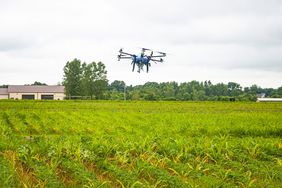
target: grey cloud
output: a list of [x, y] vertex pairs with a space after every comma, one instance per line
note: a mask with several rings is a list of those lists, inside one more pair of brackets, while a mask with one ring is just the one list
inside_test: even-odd
[[[190, 0], [145, 0], [141, 1], [133, 0], [117, 0], [94, 1], [88, 0], [80, 1], [76, 0], [46, 1], [31, 0], [23, 1], [18, 0], [0, 1], [0, 23], [1, 27], [0, 38], [0, 71], [6, 75], [13, 74], [13, 68], [17, 71], [18, 77], [12, 77], [6, 76], [3, 81], [8, 82], [17, 80], [30, 72], [41, 72], [43, 66], [46, 72], [59, 75], [50, 77], [48, 73], [36, 74], [42, 77], [41, 81], [50, 79], [54, 84], [62, 79], [62, 68], [66, 61], [76, 57], [83, 61], [102, 60], [107, 64], [110, 79], [123, 79], [134, 84], [141, 81], [158, 80], [166, 80], [169, 69], [170, 79], [182, 80], [188, 71], [190, 78], [198, 79], [200, 74], [194, 71], [189, 72], [190, 68], [205, 67], [211, 72], [210, 76], [219, 75], [231, 69], [251, 71], [255, 74], [261, 74], [265, 71], [278, 75], [282, 70], [281, 66], [282, 42], [282, 0], [238, 0], [234, 1], [218, 0], [213, 1], [205, 0], [194, 1]], [[152, 67], [152, 74], [138, 76], [130, 71], [130, 62], [117, 63], [116, 58], [116, 52], [121, 46], [137, 52], [136, 46], [143, 46], [173, 53], [166, 58], [166, 63]], [[273, 82], [278, 83], [277, 76], [272, 78]]]
[[211, 1], [203, 0], [194, 1], [188, 0], [180, 0], [170, 1], [156, 0], [152, 1], [148, 0], [143, 0], [141, 4], [139, 1], [130, 0], [116, 1], [112, 0], [111, 3], [115, 5], [116, 9], [121, 11], [125, 15], [133, 17], [140, 21], [154, 22], [157, 24], [161, 23], [166, 24], [184, 24], [196, 18], [214, 17], [221, 16], [230, 16], [234, 15], [245, 16], [252, 15], [256, 16], [260, 16], [281, 15], [282, 2], [278, 0], [247, 0], [249, 1], [241, 0], [232, 1], [220, 0]]
[[26, 39], [21, 37], [0, 37], [0, 52], [3, 51], [1, 52], [15, 51], [25, 49], [30, 47], [34, 45], [33, 41], [31, 40]]

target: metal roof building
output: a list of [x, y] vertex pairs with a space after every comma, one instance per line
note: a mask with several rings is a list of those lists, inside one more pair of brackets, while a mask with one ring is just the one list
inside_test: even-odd
[[8, 88], [0, 88], [0, 99], [8, 99]]
[[8, 93], [41, 93], [64, 93], [64, 86], [37, 86], [31, 85], [33, 86], [27, 85], [10, 85], [12, 86], [8, 86]]
[[257, 98], [257, 102], [282, 102], [282, 98]]
[[0, 88], [0, 99], [32, 99], [39, 100], [43, 99], [56, 100], [63, 100], [65, 97], [64, 90], [64, 86], [45, 86], [25, 85], [9, 85], [8, 88]]
[[3, 95], [8, 94], [8, 88], [0, 88], [0, 95]]

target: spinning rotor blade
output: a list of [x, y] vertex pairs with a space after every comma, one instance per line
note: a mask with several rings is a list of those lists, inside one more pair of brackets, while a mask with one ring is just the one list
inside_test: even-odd
[[150, 49], [146, 48], [142, 48], [143, 50], [148, 51], [153, 51]]
[[167, 53], [163, 52], [156, 51], [158, 52], [156, 53], [162, 54], [160, 55], [166, 56]]
[[160, 54], [157, 55], [153, 55], [152, 58], [159, 58], [166, 57], [167, 53], [163, 52], [158, 52], [158, 51], [156, 52]]
[[149, 51], [153, 51], [151, 49], [145, 48], [141, 48], [142, 50], [142, 52]]

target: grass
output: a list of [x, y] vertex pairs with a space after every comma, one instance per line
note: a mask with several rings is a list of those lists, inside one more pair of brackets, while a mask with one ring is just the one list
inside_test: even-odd
[[282, 187], [282, 103], [277, 103], [182, 102], [129, 102], [107, 101], [0, 101], [0, 187]]

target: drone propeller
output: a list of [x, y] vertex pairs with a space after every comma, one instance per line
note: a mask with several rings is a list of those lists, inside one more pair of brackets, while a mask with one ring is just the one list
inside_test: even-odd
[[161, 54], [165, 56], [166, 56], [167, 53], [163, 52], [161, 52], [157, 51], [157, 53]]
[[156, 60], [158, 59], [152, 59], [150, 60], [157, 64], [158, 62], [163, 63], [164, 61], [161, 57], [160, 59]]
[[144, 50], [150, 50], [151, 52], [151, 49], [145, 48], [141, 48]]
[[156, 65], [157, 63], [157, 61], [152, 59], [150, 60], [153, 61]]
[[155, 52], [151, 51], [150, 55], [144, 55], [149, 59], [151, 59], [153, 55], [153, 53]]
[[153, 51], [151, 49], [145, 48], [141, 48], [143, 52], [148, 51]]
[[123, 52], [123, 48], [122, 47], [119, 51], [121, 54]]

